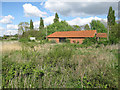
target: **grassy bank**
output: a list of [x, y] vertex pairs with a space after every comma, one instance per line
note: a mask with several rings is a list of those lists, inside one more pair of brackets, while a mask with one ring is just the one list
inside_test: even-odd
[[86, 47], [82, 47], [74, 44], [41, 44], [29, 43], [25, 44], [18, 44], [20, 48], [20, 49], [9, 50], [11, 51], [9, 53], [3, 50], [2, 65], [2, 87], [7, 88], [36, 88], [108, 88], [106, 87], [114, 88], [118, 87], [118, 61], [117, 63], [118, 58], [118, 54], [117, 50], [118, 50], [117, 45], [106, 45], [108, 46], [101, 45], [98, 47], [94, 46]]

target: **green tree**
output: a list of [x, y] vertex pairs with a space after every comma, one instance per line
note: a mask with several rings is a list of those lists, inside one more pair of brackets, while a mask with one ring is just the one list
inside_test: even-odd
[[87, 24], [84, 26], [84, 30], [90, 30], [90, 28], [88, 24]]
[[32, 29], [34, 28], [32, 18], [30, 21], [30, 30], [34, 30]]
[[119, 32], [120, 28], [120, 22], [119, 24], [115, 23], [116, 24], [111, 26], [111, 31], [109, 32], [110, 38], [109, 36], [109, 41], [111, 44], [115, 44], [118, 43], [118, 42], [120, 39], [119, 35], [120, 37], [120, 30]]
[[73, 25], [73, 30], [76, 31], [80, 31], [81, 29], [81, 27], [77, 25]]
[[21, 36], [24, 32], [29, 30], [29, 23], [27, 22], [20, 22], [18, 26], [18, 38], [22, 37]]
[[107, 21], [108, 29], [108, 41], [109, 39], [109, 30], [111, 30], [111, 28], [114, 24], [115, 26], [115, 12], [116, 11], [112, 10], [112, 6], [110, 6], [109, 9], [107, 19], [108, 23]]
[[91, 28], [93, 30], [97, 30], [97, 33], [107, 33], [107, 29], [104, 25], [103, 23], [102, 23], [98, 20], [92, 20], [91, 24], [90, 22]]
[[47, 26], [47, 31], [48, 35], [53, 33], [57, 31], [72, 31], [73, 29], [72, 25], [71, 27], [65, 20], [60, 22], [54, 23], [52, 24]]
[[57, 13], [55, 13], [54, 23], [60, 22], [59, 21], [59, 17]]
[[40, 20], [40, 24], [39, 29], [43, 29], [44, 27], [44, 22], [41, 16]]

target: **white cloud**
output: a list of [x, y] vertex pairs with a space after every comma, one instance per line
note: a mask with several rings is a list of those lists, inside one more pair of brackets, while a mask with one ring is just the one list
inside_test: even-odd
[[40, 11], [37, 7], [32, 5], [33, 4], [25, 4], [23, 5], [25, 16], [28, 17], [32, 16], [39, 17], [46, 17], [44, 15], [48, 14], [45, 12]]
[[55, 2], [59, 1], [64, 2], [118, 2], [120, 0], [108, 0], [110, 1], [106, 0], [47, 0], [50, 2]]
[[[56, 16], [50, 16], [43, 19], [44, 20], [44, 24], [45, 26], [48, 25], [52, 24], [55, 17]], [[36, 21], [33, 23], [35, 28], [38, 28], [40, 24], [40, 21]], [[60, 21], [61, 21], [60, 17], [59, 20]]]
[[[79, 26], [83, 25], [88, 24], [94, 19], [95, 20], [100, 20], [100, 21], [104, 19], [97, 17], [82, 18], [78, 18], [80, 17], [73, 19], [74, 20], [66, 21], [71, 25], [81, 25]], [[103, 20], [106, 21], [106, 19]]]
[[5, 29], [2, 27], [0, 27], [0, 31], [4, 31]]
[[44, 2], [41, 2], [40, 4], [41, 6], [44, 5]]
[[55, 17], [56, 16], [50, 16], [44, 19], [45, 26], [46, 25], [52, 24]]
[[10, 15], [6, 16], [3, 16], [1, 17], [2, 19], [1, 18], [0, 23], [7, 24], [9, 24], [13, 22], [10, 20], [14, 19], [14, 17]]
[[12, 30], [18, 29], [18, 25], [8, 24], [7, 27], [7, 29], [14, 29]]
[[14, 35], [18, 33], [18, 30], [8, 30], [3, 33], [5, 35]]
[[75, 0], [72, 2], [69, 0], [62, 1], [60, 0], [55, 1], [53, 0], [49, 0], [45, 2], [45, 8], [51, 11], [52, 12], [56, 12], [64, 16], [79, 16], [83, 17], [88, 16], [105, 15], [107, 15], [109, 7], [112, 6], [113, 8], [116, 12], [116, 16], [117, 16], [118, 10], [117, 11], [118, 7], [118, 3], [116, 2], [111, 2], [109, 1], [110, 2], [105, 2], [106, 1], [104, 0], [104, 2], [100, 2], [101, 1], [99, 0], [98, 0], [99, 2], [94, 2], [96, 1], [94, 0], [87, 0], [87, 2], [84, 0], [82, 0], [75, 2], [77, 0]]

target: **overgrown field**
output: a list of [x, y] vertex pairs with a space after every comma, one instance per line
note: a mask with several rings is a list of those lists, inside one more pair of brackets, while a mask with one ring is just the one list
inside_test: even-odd
[[113, 88], [117, 88], [118, 86], [118, 46], [116, 45], [106, 45], [108, 46], [100, 45], [99, 47], [95, 45], [88, 47], [82, 47], [78, 45], [74, 44], [41, 44], [43, 45], [36, 43], [33, 42], [29, 43], [19, 43], [17, 48], [16, 44], [17, 49], [12, 50], [12, 49], [9, 50], [3, 49], [2, 62], [2, 87], [5, 88], [57, 88], [108, 88], [106, 87]]

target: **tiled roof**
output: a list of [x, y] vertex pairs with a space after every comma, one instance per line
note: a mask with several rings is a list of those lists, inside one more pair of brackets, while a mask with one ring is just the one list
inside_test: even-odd
[[96, 37], [100, 37], [107, 38], [107, 34], [105, 33], [97, 33]]
[[48, 37], [94, 37], [97, 32], [95, 31], [97, 30], [85, 30], [83, 31], [66, 31], [56, 32], [47, 36]]

